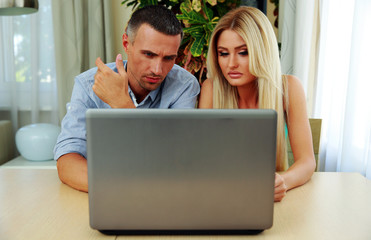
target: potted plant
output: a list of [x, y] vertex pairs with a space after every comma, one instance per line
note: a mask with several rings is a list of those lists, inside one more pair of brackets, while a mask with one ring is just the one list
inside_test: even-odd
[[121, 2], [128, 7], [133, 7], [133, 10], [149, 5], [162, 5], [172, 10], [183, 25], [184, 36], [178, 53], [178, 57], [176, 60], [176, 64], [180, 65], [193, 74], [198, 78], [200, 82], [206, 78], [206, 60], [209, 40], [212, 32], [218, 21], [224, 14], [240, 5], [240, 0], [187, 0], [183, 1], [175, 0], [125, 0]]

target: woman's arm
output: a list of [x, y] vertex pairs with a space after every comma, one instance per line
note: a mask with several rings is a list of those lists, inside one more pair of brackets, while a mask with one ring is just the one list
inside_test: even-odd
[[299, 80], [293, 76], [287, 76], [289, 101], [288, 118], [288, 122], [287, 122], [289, 138], [294, 158], [294, 164], [286, 171], [280, 174], [284, 183], [289, 190], [305, 183], [310, 179], [315, 169], [316, 165], [313, 149], [312, 138], [310, 126], [306, 108], [306, 102], [304, 90]]
[[199, 101], [198, 108], [213, 108], [213, 88], [212, 81], [209, 79], [207, 79], [202, 83], [200, 97]]

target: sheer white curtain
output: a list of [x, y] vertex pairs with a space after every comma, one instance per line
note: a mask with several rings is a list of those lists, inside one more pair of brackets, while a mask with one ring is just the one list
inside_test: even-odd
[[370, 69], [371, 43], [371, 0], [316, 0], [312, 1], [298, 0], [280, 0], [280, 38], [282, 42], [281, 55], [282, 69], [284, 73], [297, 75], [301, 80], [306, 93], [309, 116], [322, 119], [322, 128], [319, 171], [335, 171], [358, 172], [371, 179], [371, 78], [368, 69]]
[[321, 32], [318, 71], [318, 86], [314, 113], [323, 119], [323, 128], [321, 139], [321, 151], [320, 155], [321, 163], [320, 170], [335, 171], [358, 172], [371, 179], [371, 79], [370, 75], [371, 37], [371, 0], [340, 0], [336, 1], [324, 0], [321, 3]]
[[[58, 124], [57, 101], [57, 97], [55, 75], [55, 68], [54, 45], [52, 20], [51, 11], [51, 0], [39, 0], [39, 10], [36, 14], [16, 16], [0, 16], [0, 23], [0, 110], [4, 112], [9, 111], [14, 129], [15, 130], [23, 124], [28, 123], [47, 122]], [[26, 115], [27, 120], [20, 119]], [[40, 115], [47, 115], [43, 117]]]

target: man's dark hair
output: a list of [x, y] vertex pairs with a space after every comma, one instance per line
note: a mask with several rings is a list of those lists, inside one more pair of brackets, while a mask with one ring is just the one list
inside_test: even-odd
[[183, 33], [181, 24], [172, 11], [168, 9], [163, 6], [157, 5], [150, 5], [137, 10], [133, 13], [128, 23], [126, 32], [131, 42], [133, 42], [139, 28], [143, 24], [147, 24], [157, 31], [162, 33], [168, 35], [174, 36], [180, 34], [182, 39]]

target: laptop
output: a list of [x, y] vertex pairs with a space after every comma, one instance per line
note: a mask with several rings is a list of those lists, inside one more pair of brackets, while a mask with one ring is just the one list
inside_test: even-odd
[[131, 233], [194, 232], [199, 233], [255, 231], [259, 232], [271, 227], [273, 222], [274, 189], [276, 150], [276, 129], [277, 121], [276, 112], [272, 110], [250, 109], [211, 109], [89, 109], [86, 114], [87, 128], [87, 146], [89, 197], [89, 214], [91, 227], [105, 233]]

